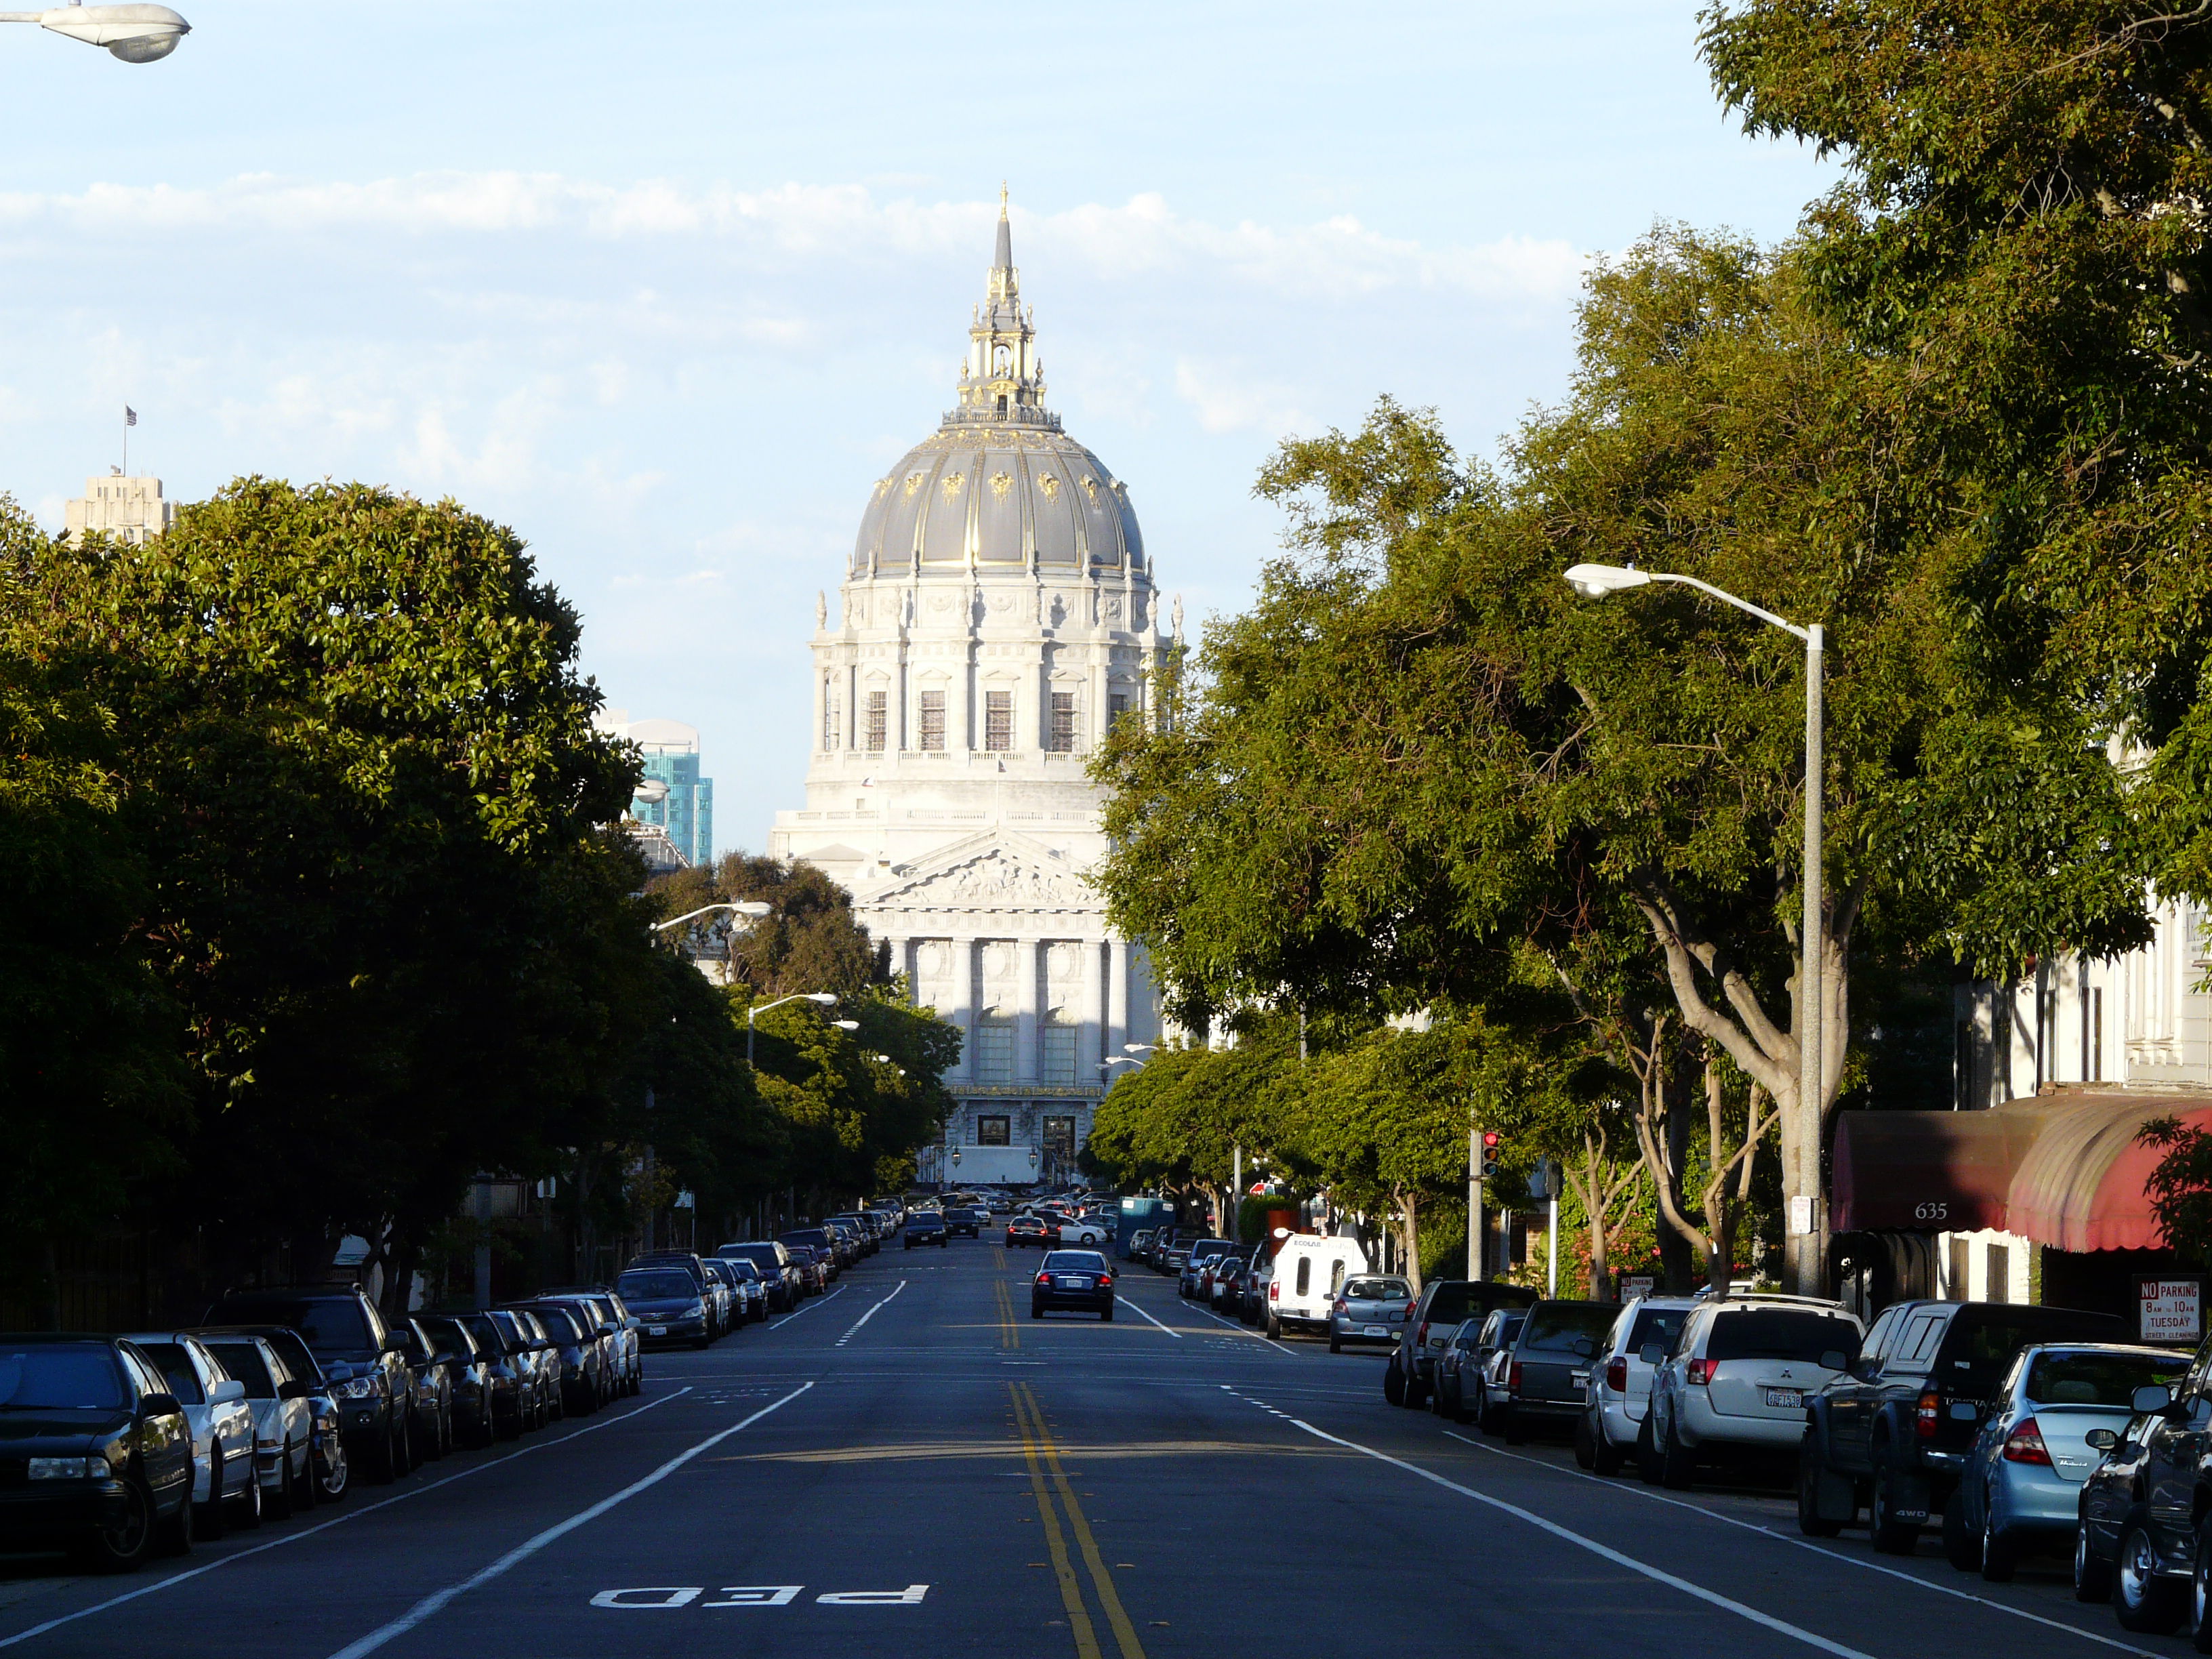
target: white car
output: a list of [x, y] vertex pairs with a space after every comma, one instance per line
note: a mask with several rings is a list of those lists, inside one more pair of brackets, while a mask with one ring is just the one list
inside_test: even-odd
[[1794, 1453], [1805, 1437], [1806, 1401], [1848, 1369], [1860, 1346], [1864, 1327], [1841, 1304], [1806, 1297], [1754, 1295], [1700, 1302], [1686, 1318], [1672, 1352], [1661, 1356], [1656, 1341], [1641, 1352], [1657, 1364], [1638, 1443], [1640, 1472], [1645, 1480], [1678, 1489], [1691, 1486], [1698, 1463], [1732, 1455]]
[[1063, 1246], [1096, 1246], [1106, 1243], [1110, 1235], [1104, 1224], [1097, 1221], [1069, 1219], [1060, 1223], [1059, 1243]]
[[1672, 1350], [1687, 1317], [1699, 1304], [1693, 1298], [1645, 1297], [1630, 1303], [1619, 1316], [1591, 1365], [1584, 1413], [1575, 1430], [1575, 1449], [1578, 1463], [1602, 1475], [1614, 1475], [1634, 1449], [1647, 1409], [1653, 1378], [1657, 1368], [1645, 1351], [1656, 1344], [1663, 1353]]
[[243, 1384], [231, 1377], [197, 1336], [181, 1332], [132, 1333], [125, 1336], [160, 1368], [188, 1420], [192, 1438], [194, 1534], [201, 1539], [220, 1538], [229, 1517], [248, 1528], [259, 1525], [263, 1512], [263, 1487], [258, 1474], [256, 1425]]
[[295, 1379], [270, 1344], [262, 1337], [224, 1333], [198, 1339], [227, 1374], [245, 1387], [246, 1405], [253, 1414], [256, 1445], [255, 1461], [262, 1487], [264, 1511], [279, 1519], [313, 1505], [318, 1499], [313, 1459], [313, 1409], [305, 1384]]

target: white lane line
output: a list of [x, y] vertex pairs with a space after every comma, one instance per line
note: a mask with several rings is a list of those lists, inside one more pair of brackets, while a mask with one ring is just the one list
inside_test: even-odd
[[1842, 1659], [1873, 1659], [1869, 1655], [1792, 1624], [1606, 1546], [1525, 1508], [1456, 1482], [1410, 1462], [1331, 1434], [1297, 1418], [1285, 1420], [1316, 1438], [1352, 1449], [1519, 1519], [1570, 1544], [1721, 1609]]
[[1505, 1451], [1446, 1429], [1444, 1435], [1481, 1450], [1619, 1492], [1692, 1511], [1723, 1523], [1759, 1534], [1779, 1542], [1798, 1547], [1832, 1560], [1896, 1578], [1934, 1592], [1977, 1604], [2147, 1659], [2161, 1659], [2158, 1654], [2075, 1626], [1913, 1574], [1851, 1556], [1767, 1527], [1731, 1516], [1703, 1505], [1586, 1474], [1578, 1469], [1571, 1472], [1536, 1458]]
[[897, 1296], [906, 1287], [907, 1280], [902, 1278], [890, 1293], [874, 1304], [836, 1342], [835, 1346], [842, 1348], [874, 1316], [875, 1313]]
[[1168, 1326], [1152, 1316], [1133, 1298], [1117, 1298], [1121, 1304], [1128, 1306], [1153, 1325], [1177, 1340], [1182, 1340], [1183, 1334]]
[[812, 1389], [811, 1381], [735, 1424], [701, 1441], [633, 1483], [550, 1528], [543, 1530], [471, 1577], [419, 1601], [405, 1613], [337, 1651], [331, 1659], [359, 1659], [427, 1621], [460, 1595], [496, 1578], [548, 1546], [659, 1482], [696, 1458]]
[[808, 1304], [770, 1324], [768, 1328], [770, 1332], [778, 1329], [834, 1299], [843, 1293], [846, 1286], [841, 1284], [836, 1290], [830, 1291], [818, 1301]]
[[490, 1469], [504, 1468], [514, 1459], [618, 1424], [692, 1392], [689, 1385], [614, 1417], [575, 1430], [569, 1433], [519, 1447], [507, 1454], [346, 1512], [341, 1516], [224, 1557], [27, 1628], [0, 1640], [0, 1649], [13, 1646], [66, 1624], [158, 1592], [252, 1557], [297, 1542], [368, 1515]]
[[1239, 1335], [1263, 1343], [1268, 1350], [1289, 1357], [1298, 1357], [1298, 1351], [1291, 1348], [1278, 1340], [1269, 1340], [1264, 1334], [1246, 1329], [1240, 1322], [1229, 1320], [1207, 1308], [1198, 1310]]

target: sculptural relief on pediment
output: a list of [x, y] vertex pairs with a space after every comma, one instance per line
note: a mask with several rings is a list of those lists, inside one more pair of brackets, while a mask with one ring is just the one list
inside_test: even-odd
[[1097, 896], [1073, 872], [1048, 870], [994, 848], [953, 866], [877, 896], [872, 904], [898, 907], [1002, 910], [1101, 908]]

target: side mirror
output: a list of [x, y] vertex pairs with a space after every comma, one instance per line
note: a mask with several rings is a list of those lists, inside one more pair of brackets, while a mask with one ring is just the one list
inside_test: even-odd
[[1638, 1361], [1646, 1366], [1657, 1367], [1663, 1363], [1667, 1356], [1665, 1346], [1657, 1342], [1650, 1342], [1644, 1345], [1638, 1352]]
[[277, 1388], [277, 1398], [286, 1401], [307, 1398], [311, 1391], [305, 1381], [295, 1378], [286, 1381]]
[[165, 1393], [150, 1393], [142, 1397], [142, 1407], [147, 1415], [182, 1414], [182, 1407], [179, 1401], [172, 1395]]
[[246, 1397], [245, 1384], [235, 1379], [227, 1379], [214, 1385], [209, 1391], [209, 1401], [211, 1406], [219, 1406], [243, 1401]]
[[2089, 1431], [2084, 1437], [2085, 1445], [2101, 1453], [2108, 1453], [2120, 1443], [2120, 1436], [2113, 1430], [2107, 1428], [2098, 1428]]
[[624, 1328], [628, 1330], [635, 1330], [641, 1328], [641, 1322], [636, 1316], [630, 1316], [624, 1321]]
[[405, 1355], [408, 1346], [405, 1338], [396, 1332], [387, 1333], [382, 1346], [382, 1352]]
[[1843, 1372], [1849, 1370], [1850, 1363], [1845, 1353], [1838, 1350], [1828, 1350], [1820, 1354], [1819, 1364], [1822, 1369], [1837, 1372]]
[[2135, 1389], [2131, 1397], [2131, 1410], [2137, 1413], [2163, 1413], [2173, 1403], [2172, 1391], [2162, 1384], [2146, 1384]]

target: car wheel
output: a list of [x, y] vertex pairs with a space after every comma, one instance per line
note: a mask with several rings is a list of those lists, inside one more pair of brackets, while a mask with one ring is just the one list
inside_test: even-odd
[[187, 1507], [198, 1507], [196, 1533], [198, 1537], [210, 1541], [219, 1540], [225, 1534], [227, 1519], [223, 1495], [226, 1475], [226, 1461], [219, 1443], [213, 1449], [210, 1462], [208, 1498], [204, 1503], [195, 1506], [188, 1503]]
[[1600, 1476], [1610, 1478], [1619, 1474], [1625, 1461], [1622, 1452], [1612, 1443], [1604, 1431], [1601, 1423], [1592, 1428], [1593, 1452], [1592, 1471]]
[[1394, 1407], [1402, 1407], [1405, 1403], [1404, 1377], [1397, 1356], [1394, 1354], [1387, 1365], [1382, 1385], [1385, 1401]]
[[1527, 1426], [1519, 1418], [1515, 1406], [1510, 1400], [1498, 1408], [1502, 1436], [1509, 1445], [1520, 1446], [1527, 1443], [1528, 1436]]
[[1646, 1415], [1640, 1422], [1635, 1448], [1639, 1477], [1645, 1484], [1658, 1485], [1661, 1479], [1660, 1460], [1653, 1440], [1654, 1431], [1652, 1425], [1654, 1413], [1648, 1408]]
[[2160, 1634], [2172, 1632], [2181, 1622], [2190, 1599], [2183, 1586], [2155, 1576], [2157, 1552], [2146, 1520], [2138, 1510], [2121, 1529], [2113, 1577], [2112, 1603], [2119, 1625], [2131, 1632]]
[[1979, 1539], [1979, 1570], [1984, 1580], [1992, 1583], [2007, 1583], [2014, 1578], [2018, 1553], [2016, 1542], [1999, 1528], [1994, 1511], [1985, 1500], [1984, 1519]]
[[191, 1553], [195, 1540], [195, 1516], [187, 1492], [185, 1500], [179, 1503], [175, 1511], [165, 1521], [157, 1521], [152, 1529], [153, 1547], [164, 1556], [186, 1556]]
[[291, 1490], [290, 1505], [293, 1514], [302, 1513], [314, 1507], [317, 1498], [317, 1492], [312, 1443], [303, 1447], [296, 1470], [287, 1455], [286, 1480]]
[[2112, 1592], [2112, 1565], [2094, 1553], [2087, 1524], [2078, 1522], [2073, 1561], [2074, 1596], [2078, 1602], [2093, 1603], [2109, 1601]]
[[2188, 1611], [2189, 1628], [2194, 1649], [2200, 1653], [2212, 1653], [2212, 1528], [2200, 1525], [2194, 1554]]
[[1983, 1565], [1983, 1537], [1981, 1529], [1970, 1524], [1966, 1512], [1966, 1486], [1962, 1483], [1945, 1505], [1941, 1532], [1942, 1542], [1946, 1559], [1954, 1569], [1964, 1573], [1979, 1571]]
[[1869, 1508], [1869, 1536], [1874, 1548], [1879, 1553], [1901, 1555], [1911, 1554], [1915, 1550], [1921, 1528], [1918, 1523], [1899, 1521], [1895, 1516], [1895, 1476], [1889, 1462], [1886, 1447], [1875, 1452]]
[[283, 1447], [279, 1481], [274, 1488], [264, 1489], [262, 1495], [263, 1515], [270, 1520], [282, 1521], [289, 1519], [293, 1510], [295, 1497], [289, 1443]]
[[1340, 1338], [1332, 1333], [1329, 1343], [1329, 1352], [1333, 1354], [1340, 1354], [1342, 1351], [1341, 1342]]
[[318, 1477], [318, 1503], [333, 1503], [342, 1500], [349, 1486], [350, 1477], [349, 1461], [342, 1439], [334, 1436], [325, 1467]]
[[370, 1454], [366, 1460], [365, 1475], [370, 1485], [390, 1485], [400, 1473], [396, 1436], [387, 1428], [386, 1432], [374, 1437]]
[[1114, 1316], [1114, 1310], [1110, 1305], [1102, 1310], [1101, 1317], [1103, 1322], [1112, 1322]]
[[1033, 1302], [1030, 1310], [1030, 1317], [1034, 1320], [1042, 1319], [1043, 1310], [1042, 1306]]
[[1844, 1522], [1820, 1516], [1819, 1509], [1820, 1485], [1823, 1473], [1817, 1442], [1814, 1431], [1809, 1427], [1801, 1443], [1798, 1457], [1796, 1491], [1799, 1530], [1805, 1537], [1832, 1538], [1838, 1535]]
[[242, 1492], [234, 1501], [236, 1506], [235, 1522], [244, 1530], [256, 1529], [261, 1525], [264, 1512], [264, 1497], [257, 1470], [250, 1474]]
[[1577, 1466], [1587, 1471], [1594, 1471], [1595, 1464], [1595, 1449], [1588, 1416], [1585, 1413], [1577, 1418], [1573, 1432], [1573, 1452]]
[[[141, 1567], [155, 1548], [156, 1528], [152, 1498], [141, 1477], [135, 1470], [125, 1477], [124, 1501], [112, 1517], [94, 1530], [84, 1541], [82, 1550], [88, 1565], [98, 1571], [125, 1573]], [[188, 1491], [180, 1510], [188, 1540], [192, 1506]]]

